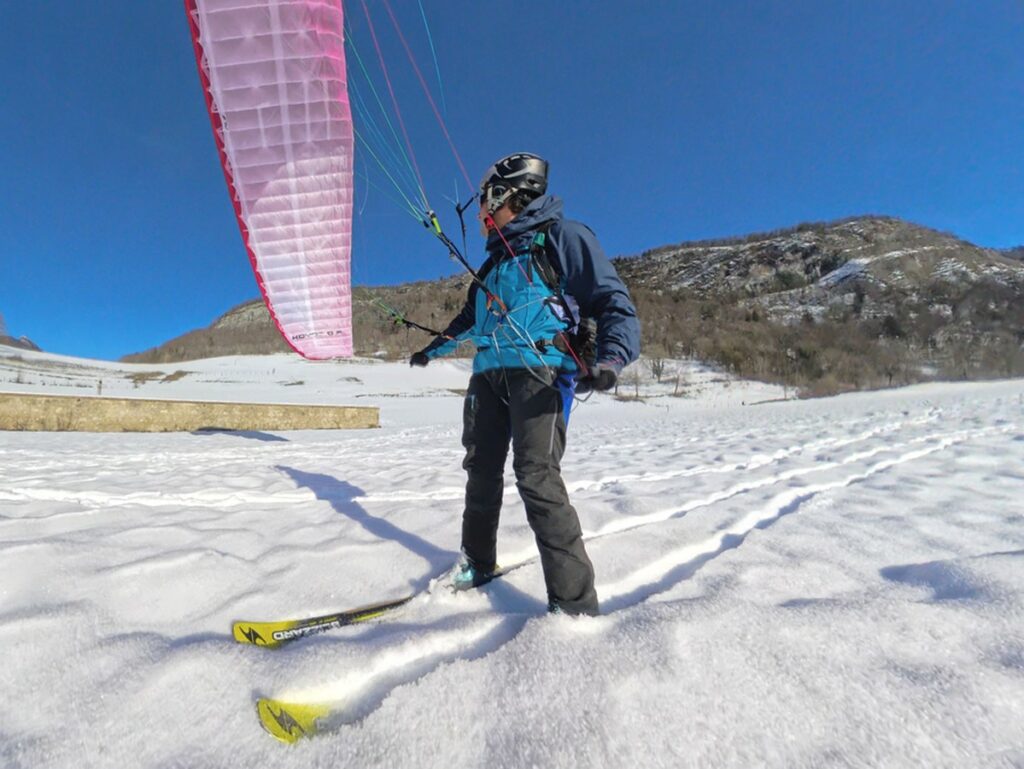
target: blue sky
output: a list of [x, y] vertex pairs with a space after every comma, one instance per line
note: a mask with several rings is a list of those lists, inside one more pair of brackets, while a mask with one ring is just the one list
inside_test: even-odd
[[[590, 223], [611, 255], [632, 254], [669, 242], [732, 235], [863, 213], [893, 214], [994, 248], [1024, 244], [1024, 5], [1014, 0], [847, 0], [683, 1], [672, 2], [424, 0], [440, 61], [449, 128], [473, 180], [498, 156], [525, 148], [551, 160], [551, 190], [565, 198], [568, 215]], [[106, 359], [141, 350], [208, 323], [232, 306], [258, 295], [217, 160], [182, 5], [178, 0], [112, 0], [106, 3], [36, 0], [6, 7], [0, 34], [4, 95], [0, 112], [0, 310], [12, 335], [27, 335], [48, 351]], [[356, 284], [387, 284], [451, 274], [458, 269], [422, 228], [376, 188], [358, 182], [353, 269]], [[376, 0], [369, 0], [432, 202], [455, 231], [444, 198], [465, 182]], [[391, 0], [427, 74], [433, 65], [414, 0]], [[373, 52], [358, 1], [346, 3], [362, 53]], [[480, 239], [470, 235], [471, 260], [479, 261]]]

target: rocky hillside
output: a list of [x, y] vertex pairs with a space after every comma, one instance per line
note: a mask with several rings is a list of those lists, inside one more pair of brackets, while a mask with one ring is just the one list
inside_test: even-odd
[[[615, 262], [637, 303], [643, 324], [645, 353], [655, 357], [689, 355], [713, 361], [741, 375], [799, 385], [809, 392], [829, 392], [940, 377], [976, 377], [1024, 374], [1024, 263], [1012, 252], [981, 248], [950, 235], [889, 217], [861, 217], [830, 223], [804, 224], [792, 229], [731, 239], [664, 246]], [[426, 343], [430, 336], [394, 324], [380, 305], [392, 306], [423, 325], [440, 329], [462, 304], [468, 277], [399, 286], [355, 289], [356, 352], [366, 355], [402, 356]], [[286, 350], [259, 301], [235, 308], [206, 329], [196, 331], [127, 360], [163, 362], [216, 355]]]
[[[437, 281], [412, 283], [388, 287], [355, 287], [353, 294], [353, 319], [356, 353], [363, 356], [400, 357], [427, 344], [432, 338], [429, 334], [397, 324], [383, 307], [390, 307], [429, 328], [442, 328], [461, 307], [470, 279], [460, 276]], [[227, 355], [285, 352], [290, 349], [277, 331], [262, 300], [256, 299], [242, 304], [230, 310], [208, 327], [190, 332], [145, 352], [125, 356], [122, 360], [129, 362], [172, 362]]]
[[1019, 247], [1001, 250], [1002, 255], [1012, 259], [1020, 260], [1024, 261], [1024, 246], [1017, 246]]
[[[863, 217], [833, 223], [805, 224], [794, 229], [733, 239], [666, 246], [643, 253], [639, 258], [617, 260], [621, 275], [632, 285], [660, 290], [687, 289], [703, 295], [730, 295], [759, 298], [770, 305], [807, 304], [810, 297], [827, 304], [847, 295], [857, 285], [912, 294], [937, 283], [961, 287], [987, 281], [1007, 285], [1020, 285], [1024, 274], [1012, 258], [1014, 250], [1002, 252], [979, 247], [950, 235], [891, 218]], [[800, 302], [795, 302], [793, 291], [799, 292]]]
[[745, 307], [763, 310], [766, 319], [786, 324], [844, 316], [848, 309], [859, 318], [912, 318], [932, 314], [941, 326], [945, 320], [980, 322], [978, 302], [985, 304], [995, 320], [1013, 314], [1015, 301], [1024, 296], [1024, 267], [1008, 253], [981, 248], [953, 236], [891, 218], [867, 217], [826, 224], [807, 224], [791, 230], [722, 241], [683, 244], [655, 249], [635, 258], [616, 261], [621, 274], [631, 288], [662, 292], [686, 291], [696, 296], [729, 298]]
[[40, 348], [31, 340], [24, 336], [17, 338], [5, 335], [0, 335], [0, 345], [35, 351], [40, 351]]
[[0, 313], [0, 345], [22, 349], [38, 351], [41, 349], [31, 340], [24, 336], [18, 337], [14, 337], [9, 334], [5, 319], [2, 313]]

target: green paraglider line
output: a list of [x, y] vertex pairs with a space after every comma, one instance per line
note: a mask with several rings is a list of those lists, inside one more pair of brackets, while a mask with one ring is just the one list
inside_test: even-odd
[[401, 187], [388, 170], [386, 166], [380, 159], [359, 131], [353, 128], [353, 131], [363, 146], [380, 167], [382, 171], [394, 185], [399, 194], [403, 199], [413, 217], [418, 220], [422, 220], [422, 217], [417, 213], [417, 209], [413, 203], [405, 194]]
[[[349, 36], [349, 45], [395, 140], [396, 145], [416, 176], [425, 207], [424, 213], [415, 216], [448, 250], [451, 257], [457, 260], [484, 292], [489, 304], [499, 308], [507, 318], [508, 309], [500, 298], [493, 294], [457, 247], [443, 230], [435, 213], [430, 206], [411, 142], [397, 100], [366, 1], [361, 1], [378, 59], [408, 153], [402, 149], [402, 144], [364, 64]], [[388, 0], [382, 1], [436, 118], [470, 189], [474, 187], [443, 118], [436, 104]], [[376, 304], [388, 313], [398, 323], [425, 331], [439, 337], [449, 338], [442, 333], [408, 320], [398, 311], [377, 300]], [[357, 132], [357, 136], [414, 212], [416, 208], [365, 138]], [[432, 38], [431, 45], [440, 86], [440, 73]], [[461, 221], [466, 206], [455, 206]], [[426, 25], [426, 18], [421, 5], [421, 14]], [[365, 103], [360, 100], [360, 106], [365, 108]], [[383, 135], [377, 127], [378, 136]], [[373, 126], [373, 120], [366, 120]], [[390, 146], [385, 140], [384, 146]]]
[[401, 210], [417, 221], [422, 219], [412, 206], [407, 199], [403, 205], [403, 202], [391, 194], [387, 189], [376, 183], [370, 178], [368, 174], [363, 173], [361, 174], [357, 173], [357, 176], [370, 187], [371, 187], [379, 192], [400, 210]]
[[[474, 189], [474, 185], [470, 178], [460, 155], [451, 137], [446, 124], [439, 111], [414, 56], [388, 0], [382, 0], [384, 6], [403, 46], [412, 67], [423, 89], [427, 99], [457, 162], [470, 190]], [[365, 0], [362, 1], [365, 9]]]
[[452, 338], [441, 332], [422, 325], [408, 319], [400, 312], [394, 308], [388, 305], [380, 299], [376, 297], [372, 302], [393, 318], [396, 324], [403, 325], [423, 331], [437, 337], [448, 339]]
[[[396, 163], [396, 167], [403, 167], [410, 175], [411, 186], [416, 189], [420, 197], [426, 202], [425, 190], [417, 184], [415, 170], [393, 124], [363, 60], [354, 42], [354, 39], [350, 31], [346, 40], [355, 57], [356, 61], [363, 76], [373, 95], [382, 116], [394, 140], [394, 147], [385, 139], [382, 144], [389, 147], [390, 152], [396, 157], [400, 155], [404, 165], [400, 162]], [[357, 92], [357, 96], [364, 107], [363, 118], [369, 118], [370, 112], [363, 101], [361, 94]]]
[[394, 90], [372, 20], [366, 0], [361, 0], [361, 2], [381, 68], [404, 140], [423, 195], [424, 208], [431, 209], [426, 193], [426, 189], [404, 121], [397, 100]]
[[[476, 276], [464, 256], [441, 229], [436, 216], [430, 205], [408, 133], [406, 129], [366, 1], [362, 0], [362, 5], [381, 68], [408, 152], [404, 149], [392, 122], [362, 58], [349, 32], [347, 40], [356, 60], [393, 137], [400, 153], [418, 181], [418, 192], [424, 203], [424, 208], [417, 218], [440, 239], [448, 249], [451, 255], [466, 267], [472, 275]], [[473, 185], [441, 115], [399, 25], [397, 18], [387, 0], [382, 1], [442, 130], [466, 180], [472, 190]], [[358, 101], [357, 109], [366, 112], [362, 116], [378, 139], [383, 139], [383, 133], [373, 120], [360, 94], [355, 90]], [[384, 162], [373, 150], [366, 136], [358, 136], [361, 142], [400, 192], [400, 184], [388, 171]], [[393, 158], [395, 154], [388, 141], [382, 141], [381, 144]], [[421, 5], [421, 13], [429, 35], [429, 28]], [[440, 75], [435, 52], [435, 67]], [[407, 202], [411, 204], [409, 197], [403, 194]], [[462, 210], [457, 209], [461, 221]], [[431, 47], [434, 52], [433, 41], [431, 37]]]
[[425, 11], [422, 0], [417, 0], [421, 16], [428, 40], [432, 56], [438, 84], [439, 93], [442, 104], [442, 110], [447, 118], [447, 108], [443, 83], [434, 42]]
[[[408, 164], [403, 165], [399, 156], [395, 151], [372, 116], [362, 97], [360, 90], [350, 83], [350, 94], [355, 97], [351, 102], [359, 123], [364, 125], [370, 138], [372, 138], [379, 152], [391, 166], [399, 180], [405, 186], [405, 191], [414, 190], [411, 196], [407, 194], [402, 197], [417, 197], [416, 190], [416, 183]], [[368, 140], [365, 136], [363, 140], [368, 145]]]

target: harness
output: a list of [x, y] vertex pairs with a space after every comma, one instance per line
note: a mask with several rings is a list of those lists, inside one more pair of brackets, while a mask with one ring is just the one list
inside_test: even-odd
[[571, 356], [585, 365], [580, 367], [584, 372], [592, 368], [596, 360], [596, 321], [591, 318], [584, 318], [581, 312], [573, 310], [566, 298], [561, 286], [561, 275], [556, 267], [557, 261], [550, 256], [548, 245], [550, 241], [549, 232], [556, 221], [548, 220], [539, 226], [530, 247], [531, 267], [540, 280], [552, 293], [552, 298], [556, 300], [570, 323], [570, 330], [550, 340], [541, 340], [537, 345], [543, 350], [550, 344], [563, 353]]

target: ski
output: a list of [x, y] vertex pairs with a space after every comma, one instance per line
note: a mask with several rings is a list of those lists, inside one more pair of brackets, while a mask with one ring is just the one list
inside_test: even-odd
[[399, 599], [378, 603], [330, 614], [302, 619], [274, 621], [237, 621], [233, 623], [232, 631], [235, 642], [271, 648], [278, 648], [291, 641], [324, 632], [376, 619], [409, 603], [418, 594], [412, 594]]
[[303, 738], [313, 736], [321, 730], [322, 719], [330, 715], [331, 710], [327, 705], [294, 703], [289, 703], [262, 697], [257, 702], [257, 713], [262, 728], [281, 742], [294, 743]]
[[[291, 744], [305, 738], [332, 731], [337, 728], [336, 709], [328, 703], [306, 702], [290, 702], [269, 698], [259, 698], [256, 703], [257, 714], [261, 727], [279, 741]], [[277, 646], [299, 637], [380, 617], [392, 609], [404, 605], [419, 595], [429, 594], [432, 588], [428, 587], [423, 592], [392, 602], [362, 608], [343, 613], [305, 620], [297, 627], [276, 631], [271, 636], [271, 643]], [[448, 584], [448, 589], [455, 593], [477, 590], [509, 572], [499, 569], [485, 582], [477, 586], [458, 588]], [[295, 623], [248, 623], [249, 631], [258, 626], [284, 626]], [[243, 623], [236, 623], [236, 641], [239, 637], [238, 626]], [[252, 643], [246, 634], [244, 643]], [[266, 646], [271, 644], [259, 642]]]
[[[401, 598], [315, 617], [275, 621], [237, 621], [233, 623], [232, 634], [235, 642], [269, 648], [278, 648], [292, 641], [331, 630], [337, 629], [381, 618], [406, 605], [418, 596], [429, 594], [438, 580], [434, 579], [425, 590]], [[487, 582], [469, 589], [479, 589], [524, 564], [518, 564], [509, 568], [497, 570]], [[450, 590], [457, 590], [449, 585]]]
[[[420, 596], [428, 595], [436, 584], [436, 579], [423, 591], [397, 600], [371, 605], [334, 614], [300, 620], [273, 622], [234, 622], [234, 637], [237, 642], [275, 648], [298, 638], [382, 617]], [[262, 728], [277, 740], [290, 744], [309, 737], [335, 730], [338, 726], [339, 711], [331, 703], [315, 702], [291, 702], [269, 698], [259, 698], [256, 702], [257, 715]], [[458, 589], [449, 584], [447, 588], [455, 593], [481, 589], [495, 580], [524, 565], [527, 561], [495, 572], [489, 581], [475, 587]]]

